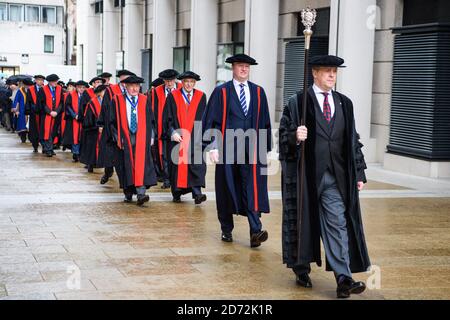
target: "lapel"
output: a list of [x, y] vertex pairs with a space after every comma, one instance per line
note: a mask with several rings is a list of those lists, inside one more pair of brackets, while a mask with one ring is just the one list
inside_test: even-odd
[[334, 129], [336, 125], [337, 122], [342, 121], [342, 102], [338, 94], [333, 90], [332, 93], [334, 103], [335, 107], [335, 111], [334, 115], [332, 119], [332, 128], [331, 133], [333, 136]]
[[316, 121], [319, 125], [319, 126], [326, 135], [329, 136], [331, 135], [330, 125], [326, 120], [321, 109], [320, 105], [318, 101], [315, 93], [312, 87], [309, 88], [310, 93], [312, 96], [314, 104], [314, 112], [316, 116]]
[[252, 120], [254, 128], [256, 128], [256, 122], [258, 117], [257, 112], [258, 114], [258, 103], [257, 90], [257, 86], [253, 83], [249, 81], [248, 82], [250, 93], [250, 103], [248, 112], [248, 116], [252, 115], [253, 119]]

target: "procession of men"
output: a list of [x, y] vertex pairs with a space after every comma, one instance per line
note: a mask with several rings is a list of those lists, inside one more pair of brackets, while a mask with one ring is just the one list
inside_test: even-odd
[[[237, 54], [227, 58], [233, 74], [233, 79], [215, 88], [210, 97], [195, 87], [202, 77], [193, 71], [180, 73], [172, 69], [162, 70], [146, 92], [141, 92], [145, 80], [129, 70], [121, 70], [116, 73], [117, 84], [110, 83], [113, 74], [105, 72], [85, 82], [81, 80], [64, 84], [56, 74], [37, 75], [32, 78], [7, 80], [8, 89], [0, 97], [1, 123], [5, 129], [18, 135], [22, 143], [31, 142], [32, 152], [48, 157], [58, 157], [57, 150], [72, 152], [73, 164], [83, 165], [88, 174], [101, 169], [103, 174], [98, 184], [107, 184], [115, 173], [126, 202], [142, 206], [151, 201], [148, 190], [161, 184], [160, 188], [170, 190], [173, 203], [181, 203], [183, 194], [191, 194], [195, 204], [200, 205], [208, 199], [202, 191], [206, 186], [205, 178], [207, 170], [206, 151], [215, 167], [215, 195], [218, 219], [221, 230], [220, 240], [226, 243], [233, 243], [234, 215], [244, 216], [248, 219], [250, 247], [257, 248], [269, 239], [269, 231], [263, 228], [263, 215], [270, 213], [270, 206], [267, 177], [267, 155], [272, 149], [272, 128], [267, 97], [263, 88], [249, 80], [251, 67], [258, 64], [254, 58], [244, 54]], [[301, 287], [312, 288], [310, 262], [321, 266], [320, 238], [324, 245], [327, 269], [335, 273], [338, 299], [365, 291], [365, 283], [353, 281], [352, 272], [365, 272], [370, 266], [362, 225], [358, 193], [366, 181], [364, 173], [365, 164], [354, 122], [353, 105], [350, 99], [334, 90], [337, 69], [343, 67], [344, 59], [328, 55], [313, 57], [310, 62], [315, 83], [306, 92], [299, 92], [290, 98], [284, 110], [280, 123], [278, 152], [282, 166], [282, 192], [283, 196], [282, 229], [283, 262], [294, 271], [296, 283]], [[305, 170], [306, 184], [299, 184], [297, 170]], [[300, 216], [297, 200], [298, 194], [303, 194], [305, 201]], [[305, 166], [299, 169], [299, 161], [302, 148], [306, 155]], [[308, 115], [306, 123], [302, 122], [300, 114], [304, 107]], [[303, 94], [308, 94], [306, 107], [302, 105]]]

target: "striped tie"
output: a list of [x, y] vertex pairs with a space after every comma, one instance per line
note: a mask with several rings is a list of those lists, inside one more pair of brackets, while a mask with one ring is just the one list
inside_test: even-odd
[[244, 91], [245, 84], [241, 83], [240, 86], [240, 100], [241, 106], [245, 116], [247, 116], [248, 110], [248, 108], [246, 100], [245, 89]]
[[323, 112], [325, 118], [328, 123], [330, 123], [331, 119], [331, 109], [328, 98], [328, 93], [326, 92], [321, 92], [322, 95], [324, 95]]

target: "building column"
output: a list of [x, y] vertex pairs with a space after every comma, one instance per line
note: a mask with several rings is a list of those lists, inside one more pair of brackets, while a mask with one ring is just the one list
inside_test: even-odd
[[364, 145], [363, 151], [365, 155], [366, 162], [375, 162], [376, 140], [370, 138], [372, 94], [372, 87], [374, 56], [376, 0], [341, 1], [337, 0], [331, 0], [329, 51], [332, 54], [342, 57], [345, 61], [346, 68], [339, 69], [336, 89], [346, 95], [353, 101], [356, 124], [356, 128]]
[[[216, 0], [192, 0], [191, 5], [191, 20], [190, 69], [200, 75], [202, 79], [196, 87], [205, 92], [209, 97], [216, 85], [217, 35], [218, 13], [218, 5]], [[207, 19], [203, 18], [207, 15]]]
[[267, 96], [272, 124], [275, 120], [276, 98], [277, 58], [278, 36], [279, 4], [279, 0], [246, 0], [245, 52], [257, 60], [259, 65], [253, 66], [251, 71], [250, 80], [263, 87]]
[[114, 7], [114, 0], [104, 0], [103, 3], [103, 69], [104, 71], [112, 73], [114, 78], [116, 69], [116, 53], [120, 48], [120, 10]]
[[139, 0], [127, 0], [124, 10], [124, 44], [123, 49], [125, 53], [124, 62], [125, 68], [137, 74], [141, 74], [141, 66], [142, 60], [141, 55], [141, 49], [143, 48], [144, 38], [143, 18], [144, 14], [144, 9], [143, 2]]
[[94, 6], [87, 1], [79, 1], [77, 8], [77, 16], [81, 19], [85, 19], [84, 22], [79, 21], [77, 34], [78, 42], [77, 58], [78, 64], [81, 64], [83, 78], [88, 81], [96, 75], [96, 58], [100, 48], [100, 37], [98, 31], [100, 28], [100, 16], [95, 14]]
[[154, 0], [153, 9], [153, 23], [152, 68], [152, 79], [157, 78], [160, 71], [173, 67], [173, 48], [175, 44], [175, 38], [176, 18], [175, 14], [176, 4], [176, 0]]

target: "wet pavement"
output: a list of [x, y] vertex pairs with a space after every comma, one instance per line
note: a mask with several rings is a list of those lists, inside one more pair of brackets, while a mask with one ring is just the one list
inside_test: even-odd
[[[245, 218], [235, 217], [234, 243], [220, 242], [220, 231], [215, 208], [212, 166], [208, 166], [208, 201], [197, 207], [187, 195], [181, 204], [172, 203], [170, 193], [154, 186], [150, 191], [151, 202], [142, 209], [133, 204], [125, 204], [115, 177], [106, 185], [100, 185], [101, 169], [90, 175], [81, 165], [72, 163], [70, 152], [57, 151], [57, 157], [48, 159], [41, 154], [32, 154], [30, 144], [20, 144], [17, 136], [0, 129], [0, 299], [335, 299], [335, 288], [333, 275], [314, 265], [312, 273], [313, 289], [296, 287], [294, 274], [281, 263], [281, 199], [279, 175], [270, 177], [271, 214], [263, 216], [263, 225], [269, 232], [269, 240], [258, 249], [249, 249], [248, 223]], [[417, 179], [402, 175], [388, 173], [375, 165], [368, 170], [370, 180], [366, 190], [361, 194], [364, 223], [370, 256], [375, 267], [371, 273], [355, 274], [355, 279], [367, 281], [370, 290], [351, 299], [450, 299], [450, 180]]]

